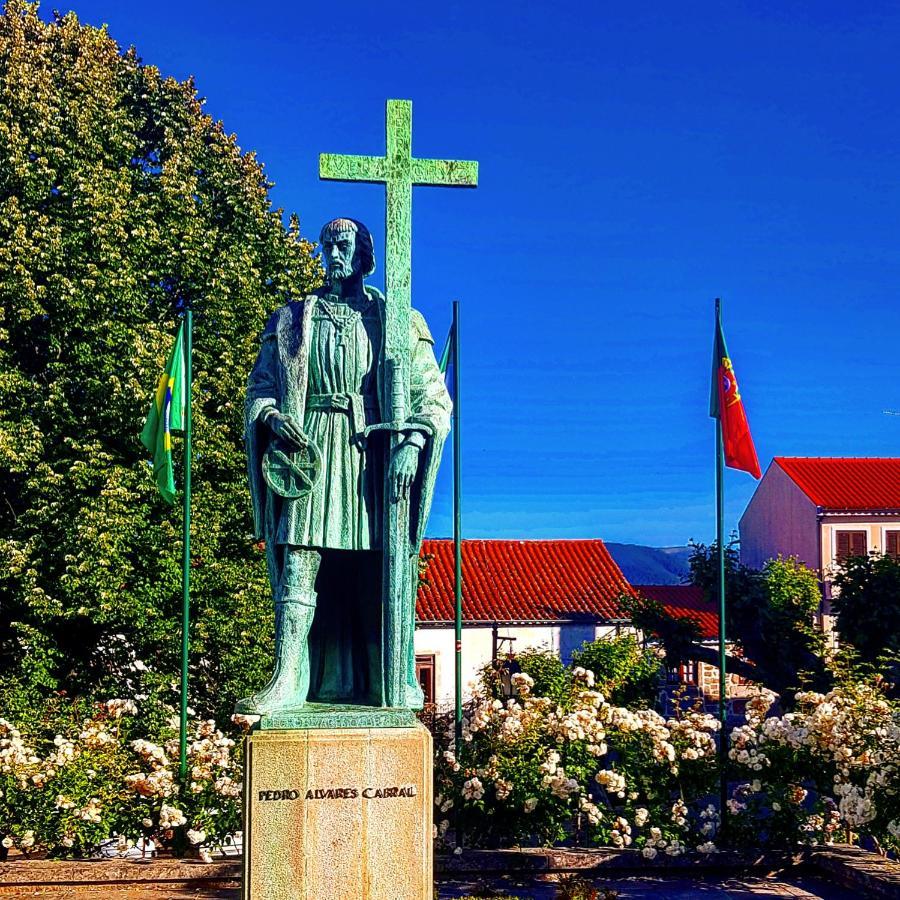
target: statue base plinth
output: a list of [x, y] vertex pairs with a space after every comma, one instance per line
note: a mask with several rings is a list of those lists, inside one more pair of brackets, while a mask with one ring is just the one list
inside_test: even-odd
[[426, 728], [417, 722], [413, 727], [377, 729], [311, 729], [300, 731], [256, 731], [246, 738], [244, 789], [244, 862], [242, 900], [433, 900], [432, 840], [432, 738]]
[[359, 705], [336, 705], [309, 703], [295, 709], [282, 710], [263, 716], [260, 720], [258, 727], [262, 731], [278, 730], [333, 729], [352, 728], [375, 729], [386, 728], [410, 728], [415, 727], [417, 720], [413, 711], [405, 708], [389, 708]]

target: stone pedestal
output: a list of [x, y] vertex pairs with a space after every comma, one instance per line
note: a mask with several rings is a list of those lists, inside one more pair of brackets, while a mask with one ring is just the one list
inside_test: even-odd
[[433, 900], [432, 842], [432, 741], [428, 730], [418, 723], [410, 728], [277, 730], [257, 731], [246, 739], [244, 802], [244, 843], [243, 900]]

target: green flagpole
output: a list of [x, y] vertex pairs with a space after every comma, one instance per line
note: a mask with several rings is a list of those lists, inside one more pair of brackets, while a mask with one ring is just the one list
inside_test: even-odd
[[[727, 834], [726, 824], [728, 792], [727, 769], [728, 759], [726, 677], [726, 607], [725, 574], [724, 513], [724, 453], [721, 408], [716, 419], [716, 492], [717, 514], [717, 541], [719, 600], [719, 712], [720, 730], [719, 753], [720, 807], [720, 843], [725, 841]], [[717, 335], [721, 333], [721, 301], [716, 297], [715, 306]]]
[[187, 769], [188, 667], [189, 645], [190, 584], [190, 537], [192, 438], [192, 308], [188, 304], [185, 315], [185, 388], [184, 499], [183, 522], [183, 581], [180, 722], [180, 758], [179, 771], [182, 782], [186, 779]]
[[[459, 302], [454, 299], [451, 330], [451, 356], [453, 372], [452, 384], [453, 402], [452, 421], [453, 443], [454, 555], [454, 584], [455, 606], [454, 620], [455, 638], [455, 708], [454, 713], [455, 735], [455, 752], [459, 754], [462, 741], [462, 564], [461, 541], [461, 463], [459, 348]], [[462, 847], [463, 833], [458, 809], [455, 829], [457, 847]]]
[[462, 737], [462, 567], [461, 540], [461, 492], [460, 423], [459, 356], [459, 301], [453, 300], [452, 334], [453, 394], [454, 399], [452, 416], [453, 444], [454, 525], [454, 557], [455, 561], [454, 580], [455, 606], [455, 725], [456, 747], [458, 753]]

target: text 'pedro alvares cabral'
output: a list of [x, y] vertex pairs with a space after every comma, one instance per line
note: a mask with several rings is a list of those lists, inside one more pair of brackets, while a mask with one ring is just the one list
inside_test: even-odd
[[407, 785], [381, 788], [367, 787], [362, 789], [354, 788], [344, 788], [310, 789], [305, 792], [291, 789], [258, 792], [258, 801], [263, 802], [271, 801], [319, 800], [330, 800], [355, 799], [361, 796], [365, 799], [385, 799], [417, 796], [417, 789], [415, 785]]

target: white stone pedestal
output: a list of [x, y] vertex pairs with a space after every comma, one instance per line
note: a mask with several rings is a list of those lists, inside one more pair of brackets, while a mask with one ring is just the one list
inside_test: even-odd
[[419, 723], [410, 728], [350, 729], [318, 729], [287, 731], [257, 731], [247, 738], [245, 747], [243, 900], [433, 900], [432, 841], [432, 741], [429, 732]]

